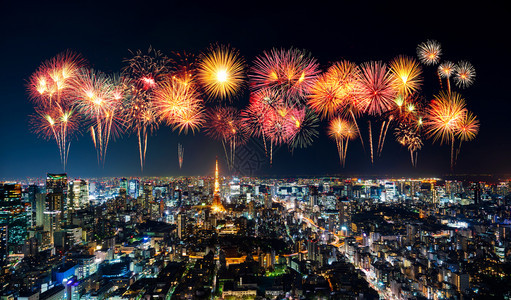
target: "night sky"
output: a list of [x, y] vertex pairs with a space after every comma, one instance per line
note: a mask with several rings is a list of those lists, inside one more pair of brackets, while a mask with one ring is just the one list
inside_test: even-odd
[[[131, 57], [128, 50], [146, 50], [150, 45], [168, 54], [172, 51], [186, 51], [198, 54], [214, 42], [228, 44], [238, 49], [248, 62], [264, 51], [276, 47], [308, 49], [321, 64], [323, 71], [332, 62], [345, 59], [360, 63], [371, 60], [388, 61], [400, 54], [415, 56], [417, 44], [433, 38], [442, 44], [443, 58], [451, 61], [468, 60], [473, 64], [477, 73], [475, 84], [461, 92], [466, 99], [468, 108], [479, 117], [481, 124], [480, 133], [475, 141], [464, 144], [456, 168], [456, 173], [511, 173], [509, 127], [511, 102], [509, 98], [510, 66], [508, 43], [510, 28], [506, 9], [488, 1], [476, 6], [460, 1], [447, 5], [440, 3], [411, 1], [390, 6], [381, 0], [376, 4], [364, 2], [358, 5], [339, 3], [334, 6], [315, 0], [301, 6], [298, 2], [283, 3], [254, 1], [243, 5], [244, 1], [220, 4], [216, 0], [205, 4], [192, 4], [187, 1], [166, 1], [164, 5], [149, 1], [123, 2], [112, 4], [74, 1], [52, 4], [42, 1], [38, 4], [28, 5], [23, 1], [2, 1], [0, 5], [0, 91], [1, 108], [0, 113], [0, 179], [8, 179], [45, 176], [46, 172], [62, 172], [56, 142], [42, 140], [29, 130], [29, 117], [34, 111], [26, 92], [26, 81], [41, 62], [67, 49], [81, 53], [93, 68], [109, 73], [121, 71], [123, 58]], [[411, 166], [408, 151], [395, 142], [390, 130], [381, 156], [372, 166], [358, 139], [349, 144], [346, 167], [341, 169], [334, 142], [326, 136], [326, 123], [322, 121], [319, 136], [312, 147], [291, 152], [285, 146], [275, 150], [273, 166], [269, 166], [258, 142], [252, 142], [242, 151], [244, 166], [236, 172], [243, 175], [293, 176], [300, 175], [384, 175], [403, 176], [430, 175], [441, 176], [449, 172], [449, 146], [426, 142], [419, 154], [417, 169]], [[215, 155], [219, 157], [225, 175], [225, 158], [220, 142], [212, 141], [202, 133], [179, 135], [165, 125], [149, 137], [145, 171], [141, 174], [138, 158], [138, 148], [135, 134], [111, 141], [104, 167], [98, 166], [95, 151], [89, 134], [85, 132], [71, 143], [67, 172], [71, 177], [204, 175], [213, 173]], [[424, 86], [422, 94], [429, 99], [439, 90], [435, 67], [423, 67]], [[177, 142], [182, 143], [185, 149], [183, 170], [178, 169]], [[248, 90], [235, 104], [241, 108], [248, 104]], [[361, 133], [368, 134], [364, 126]], [[420, 3], [426, 6], [413, 7]]]

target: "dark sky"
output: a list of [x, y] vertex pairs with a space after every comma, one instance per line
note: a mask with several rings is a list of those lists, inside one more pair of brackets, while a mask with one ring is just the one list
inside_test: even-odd
[[[192, 1], [144, 1], [111, 3], [83, 1], [50, 2], [44, 1], [31, 5], [23, 1], [2, 1], [0, 5], [0, 99], [1, 103], [0, 118], [0, 178], [42, 177], [47, 172], [62, 172], [56, 144], [39, 138], [30, 131], [28, 120], [34, 109], [27, 98], [25, 83], [41, 62], [67, 49], [80, 52], [94, 68], [108, 73], [120, 71], [123, 58], [129, 57], [129, 49], [147, 49], [149, 45], [168, 53], [175, 51], [198, 53], [214, 42], [229, 44], [238, 49], [248, 62], [264, 50], [276, 47], [295, 47], [310, 50], [325, 69], [331, 61], [346, 59], [359, 63], [370, 60], [388, 61], [399, 54], [414, 56], [417, 44], [428, 39], [436, 39], [441, 43], [445, 59], [453, 61], [469, 60], [478, 71], [475, 84], [462, 92], [467, 101], [469, 109], [479, 116], [481, 123], [480, 133], [475, 141], [464, 144], [456, 169], [456, 173], [510, 173], [509, 113], [511, 106], [509, 95], [510, 69], [508, 40], [510, 29], [505, 8], [488, 1], [475, 6], [466, 1], [457, 1], [450, 4], [421, 1], [390, 5], [385, 0], [374, 3], [363, 1], [336, 1], [335, 5], [322, 1], [310, 1], [302, 5], [297, 1], [281, 4], [277, 2], [241, 1], [231, 3], [214, 1], [204, 4]], [[349, 145], [346, 169], [340, 167], [335, 144], [326, 137], [326, 124], [322, 122], [319, 137], [312, 147], [291, 152], [285, 147], [275, 150], [273, 166], [269, 166], [256, 142], [241, 150], [244, 166], [239, 173], [244, 174], [273, 175], [283, 176], [337, 174], [355, 175], [388, 174], [397, 176], [410, 175], [441, 175], [449, 172], [449, 147], [427, 142], [419, 155], [418, 168], [411, 168], [408, 152], [394, 141], [390, 131], [381, 157], [372, 166], [357, 140]], [[222, 147], [219, 142], [209, 140], [202, 132], [181, 136], [162, 125], [149, 139], [146, 166], [143, 175], [150, 176], [176, 175], [204, 175], [212, 172], [215, 155], [221, 159], [221, 167], [225, 165]], [[111, 142], [104, 167], [99, 167], [90, 136], [85, 133], [72, 142], [67, 171], [71, 177], [120, 176], [140, 176], [137, 143], [134, 134]], [[425, 67], [423, 95], [429, 99], [439, 90], [433, 67]], [[177, 142], [182, 143], [185, 149], [184, 167], [179, 171], [177, 159]], [[248, 103], [248, 93], [239, 99], [239, 108]]]

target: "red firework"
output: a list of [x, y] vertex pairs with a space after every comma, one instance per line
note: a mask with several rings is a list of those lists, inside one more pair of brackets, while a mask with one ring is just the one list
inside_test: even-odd
[[263, 52], [263, 55], [256, 58], [250, 76], [250, 84], [253, 90], [257, 91], [261, 89], [270, 89], [283, 95], [287, 103], [297, 103], [302, 102], [308, 91], [313, 84], [317, 76], [320, 72], [318, 63], [308, 52], [292, 48], [288, 50], [282, 49], [273, 49], [269, 52]]
[[360, 85], [360, 94], [363, 110], [366, 113], [370, 115], [380, 115], [392, 109], [395, 105], [394, 101], [396, 94], [396, 92], [392, 85], [393, 82], [392, 77], [385, 64], [379, 61], [372, 61], [367, 63], [362, 64], [361, 68]]

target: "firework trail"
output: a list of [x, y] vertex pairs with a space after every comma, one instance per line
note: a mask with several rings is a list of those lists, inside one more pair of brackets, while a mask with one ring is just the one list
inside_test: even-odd
[[437, 70], [438, 75], [440, 79], [442, 78], [446, 78], [448, 92], [451, 93], [450, 78], [454, 73], [455, 65], [455, 64], [449, 61], [446, 61], [439, 65], [439, 66]]
[[328, 132], [329, 136], [335, 140], [340, 160], [341, 166], [344, 167], [346, 158], [348, 144], [349, 140], [356, 139], [357, 133], [355, 126], [350, 122], [341, 118], [342, 117], [338, 117], [331, 120], [330, 123]]
[[423, 144], [421, 136], [419, 131], [417, 127], [407, 123], [400, 123], [398, 127], [396, 127], [395, 132], [396, 139], [401, 145], [406, 147], [410, 153], [410, 155], [412, 166], [417, 167], [417, 161], [418, 151], [422, 148]]
[[179, 143], [178, 144], [178, 156], [179, 168], [181, 169], [182, 167], [184, 155], [184, 150], [183, 146]]
[[236, 108], [232, 107], [217, 107], [208, 110], [205, 125], [206, 134], [214, 139], [222, 141], [222, 145], [224, 149], [229, 170], [231, 170], [234, 166], [236, 148], [246, 142], [248, 137], [246, 129], [241, 121], [240, 114]]
[[130, 129], [137, 134], [139, 149], [141, 171], [143, 171], [147, 148], [147, 142], [148, 134], [157, 128], [158, 124], [153, 103], [154, 95], [154, 91], [171, 71], [171, 60], [161, 52], [150, 47], [147, 54], [139, 50], [133, 53], [131, 58], [125, 60], [126, 65], [123, 70], [123, 75], [130, 78], [132, 82], [131, 96], [126, 98], [123, 104], [123, 109], [126, 121]]
[[243, 126], [247, 131], [249, 135], [262, 138], [266, 155], [270, 160], [270, 165], [272, 162], [273, 145], [271, 145], [269, 150], [267, 143], [270, 142], [270, 136], [267, 132], [268, 125], [264, 125], [275, 115], [277, 107], [280, 107], [284, 105], [284, 100], [280, 95], [269, 89], [264, 89], [251, 93], [249, 105], [241, 113], [241, 121]]

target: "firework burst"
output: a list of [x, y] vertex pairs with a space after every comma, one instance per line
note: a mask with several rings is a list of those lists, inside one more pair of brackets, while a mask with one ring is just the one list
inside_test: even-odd
[[437, 41], [433, 40], [426, 40], [428, 41], [422, 43], [418, 45], [417, 50], [417, 54], [421, 62], [426, 65], [433, 65], [437, 64], [440, 60], [440, 56], [442, 53], [440, 44]]
[[313, 143], [314, 139], [318, 137], [319, 131], [318, 133], [319, 121], [317, 115], [312, 111], [305, 108], [296, 111], [290, 115], [289, 122], [289, 126], [294, 126], [295, 133], [289, 142], [291, 149], [300, 148], [306, 148]]
[[399, 94], [406, 98], [407, 96], [411, 95], [417, 91], [420, 87], [422, 82], [421, 73], [421, 69], [417, 61], [411, 58], [404, 56], [399, 56], [390, 62], [390, 70], [392, 75], [393, 81], [393, 85]]
[[43, 62], [37, 70], [29, 78], [27, 87], [30, 99], [35, 103], [36, 115], [33, 116], [31, 121], [35, 131], [42, 136], [49, 137], [51, 136], [57, 143], [62, 164], [65, 171], [69, 152], [70, 142], [68, 137], [77, 127], [77, 117], [72, 107], [72, 85], [77, 76], [79, 68], [85, 65], [85, 61], [79, 54], [69, 51], [59, 54], [51, 59]]
[[410, 155], [412, 166], [417, 166], [417, 161], [418, 151], [422, 148], [423, 144], [419, 129], [419, 128], [409, 123], [400, 123], [398, 127], [396, 127], [395, 131], [395, 135], [396, 139], [401, 145], [406, 147], [410, 153]]
[[302, 103], [304, 101], [308, 91], [312, 86], [317, 76], [320, 72], [318, 63], [308, 52], [292, 48], [288, 50], [282, 49], [278, 50], [274, 49], [269, 52], [264, 52], [262, 56], [257, 57], [250, 74], [250, 82], [251, 88], [255, 91], [262, 89], [269, 89], [283, 96], [285, 101], [291, 105], [298, 103]]
[[94, 70], [82, 69], [74, 83], [74, 104], [77, 109], [90, 123], [90, 132], [95, 147], [97, 151], [98, 163], [104, 163], [109, 142], [113, 132], [116, 133], [123, 125], [123, 120], [118, 114], [121, 108], [123, 98], [127, 95], [126, 86], [124, 85], [129, 83], [118, 76], [112, 77], [107, 76], [103, 73]]
[[189, 129], [194, 132], [200, 128], [204, 121], [203, 114], [204, 109], [203, 102], [198, 93], [194, 88], [192, 84], [172, 77], [160, 84], [159, 88], [154, 91], [154, 107], [158, 118], [179, 131], [187, 133]]
[[137, 50], [131, 58], [125, 60], [126, 65], [123, 70], [123, 75], [130, 78], [133, 84], [131, 91], [131, 97], [127, 97], [123, 105], [124, 114], [128, 125], [131, 130], [137, 133], [139, 149], [141, 170], [143, 171], [147, 149], [147, 144], [148, 134], [157, 128], [158, 125], [153, 103], [154, 95], [154, 91], [159, 85], [167, 77], [171, 70], [170, 61], [167, 56], [163, 55], [161, 51], [156, 50], [150, 47], [147, 53]]
[[208, 52], [203, 55], [199, 64], [198, 73], [198, 78], [210, 98], [219, 98], [223, 100], [229, 99], [238, 93], [241, 89], [244, 83], [245, 77], [245, 64], [244, 60], [240, 55], [238, 51], [226, 46], [220, 45], [211, 48]]
[[72, 90], [72, 85], [78, 74], [79, 69], [85, 65], [85, 61], [79, 54], [69, 51], [59, 54], [51, 59], [44, 62], [41, 65], [30, 77], [28, 83], [28, 90], [30, 98], [39, 106], [48, 106], [59, 105], [64, 106], [68, 105], [71, 100], [69, 94]]
[[378, 116], [392, 109], [395, 104], [394, 100], [396, 96], [396, 92], [393, 86], [393, 78], [384, 63], [380, 62], [372, 62], [364, 63], [361, 67], [361, 74], [359, 82], [362, 111], [370, 115], [376, 115]]
[[466, 61], [461, 61], [455, 66], [454, 71], [454, 80], [457, 86], [461, 88], [466, 88], [473, 84], [476, 75], [475, 70], [475, 69], [472, 65], [472, 64]]
[[317, 80], [312, 86], [310, 90], [308, 105], [324, 118], [331, 118], [340, 110], [348, 106], [359, 97], [358, 81], [360, 74], [360, 70], [356, 64], [346, 61], [336, 63], [329, 68], [327, 72], [319, 76]]
[[455, 160], [454, 155], [454, 143], [455, 135], [463, 121], [467, 112], [465, 106], [466, 106], [465, 101], [458, 93], [448, 93], [440, 92], [431, 103], [427, 111], [426, 120], [425, 124], [427, 128], [426, 134], [435, 141], [439, 140], [441, 144], [444, 143], [451, 143], [451, 170], [453, 169]]

